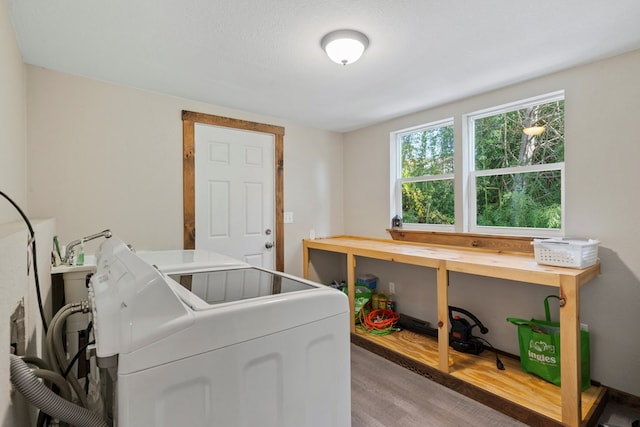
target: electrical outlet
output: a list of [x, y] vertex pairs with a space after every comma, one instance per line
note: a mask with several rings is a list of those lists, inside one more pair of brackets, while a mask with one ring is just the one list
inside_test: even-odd
[[393, 282], [389, 282], [389, 290], [390, 294], [395, 294], [396, 290], [395, 287], [395, 283]]

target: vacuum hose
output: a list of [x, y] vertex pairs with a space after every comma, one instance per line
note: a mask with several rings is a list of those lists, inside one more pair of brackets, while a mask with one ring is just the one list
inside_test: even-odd
[[57, 395], [43, 384], [31, 371], [25, 362], [15, 355], [10, 355], [10, 379], [16, 388], [30, 403], [49, 415], [62, 421], [78, 427], [108, 427], [108, 425], [98, 414], [64, 399]]

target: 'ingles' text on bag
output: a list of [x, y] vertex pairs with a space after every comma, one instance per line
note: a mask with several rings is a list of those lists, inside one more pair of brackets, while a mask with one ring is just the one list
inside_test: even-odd
[[553, 365], [557, 363], [557, 357], [548, 354], [555, 354], [555, 346], [545, 342], [541, 341], [537, 341], [531, 340], [529, 343], [528, 355], [530, 359], [536, 360], [539, 362]]

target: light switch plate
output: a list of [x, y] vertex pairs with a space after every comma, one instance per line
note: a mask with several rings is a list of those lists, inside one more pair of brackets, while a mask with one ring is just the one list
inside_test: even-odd
[[292, 223], [294, 222], [293, 217], [293, 212], [284, 212], [284, 223]]

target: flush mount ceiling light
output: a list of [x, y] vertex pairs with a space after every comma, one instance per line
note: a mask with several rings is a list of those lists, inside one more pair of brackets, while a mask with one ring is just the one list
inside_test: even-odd
[[360, 32], [353, 30], [339, 30], [328, 33], [321, 39], [321, 45], [331, 60], [339, 64], [345, 65], [350, 64], [358, 60], [368, 46], [369, 42], [367, 36]]
[[528, 127], [523, 129], [523, 133], [529, 136], [538, 136], [542, 134], [545, 130], [545, 126], [535, 126], [533, 127]]

